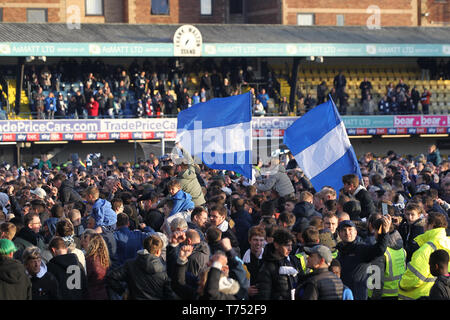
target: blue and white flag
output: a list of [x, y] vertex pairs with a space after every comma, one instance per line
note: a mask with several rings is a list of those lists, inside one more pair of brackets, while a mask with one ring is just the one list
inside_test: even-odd
[[284, 142], [290, 150], [295, 158], [299, 167], [303, 170], [304, 174], [310, 179], [313, 186], [318, 191], [325, 186], [331, 186], [338, 192], [343, 187], [342, 176], [348, 174], [356, 174], [361, 178], [360, 168], [353, 148], [349, 140], [344, 123], [341, 119], [334, 103], [331, 99], [329, 101], [317, 106], [295, 121], [290, 127], [286, 129], [284, 136]]
[[252, 131], [251, 122], [252, 118], [251, 101], [251, 96], [249, 92], [245, 94], [222, 98], [218, 98], [202, 103], [197, 104], [187, 109], [180, 112], [178, 116], [177, 133], [177, 138], [184, 149], [209, 167], [213, 169], [234, 171], [250, 179], [252, 178]]

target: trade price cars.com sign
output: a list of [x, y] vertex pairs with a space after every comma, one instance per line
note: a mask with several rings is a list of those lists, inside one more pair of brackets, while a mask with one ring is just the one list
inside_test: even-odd
[[[151, 119], [119, 119], [37, 120], [0, 120], [0, 141], [8, 142], [21, 141], [66, 141], [89, 140], [121, 140], [134, 139], [138, 140], [155, 139], [176, 139], [177, 118], [153, 118]], [[349, 136], [361, 135], [408, 134], [433, 134], [450, 133], [450, 116], [432, 115], [403, 115], [399, 116], [343, 116], [342, 118]], [[299, 117], [253, 117], [252, 124], [252, 132], [253, 138], [282, 138], [285, 130], [296, 121]]]

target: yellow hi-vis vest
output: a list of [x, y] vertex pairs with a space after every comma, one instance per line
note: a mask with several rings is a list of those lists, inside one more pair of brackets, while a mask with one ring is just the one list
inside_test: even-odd
[[[381, 294], [381, 297], [393, 297], [398, 296], [399, 284], [401, 277], [406, 271], [406, 252], [403, 248], [396, 250], [388, 247], [384, 254], [385, 266], [385, 270], [383, 280], [383, 286]], [[373, 294], [373, 290], [368, 289], [368, 297], [372, 298]]]
[[302, 269], [304, 273], [305, 274], [310, 273], [314, 270], [312, 270], [309, 268], [307, 268], [307, 256], [305, 252], [301, 252], [296, 254], [295, 255], [300, 261]]
[[382, 291], [382, 297], [394, 297], [398, 296], [399, 287], [399, 283], [401, 279], [401, 276], [405, 273], [406, 269], [406, 252], [403, 248], [396, 250], [388, 247], [384, 255], [386, 263], [385, 268], [384, 283]]
[[445, 228], [435, 228], [427, 231], [414, 239], [420, 247], [413, 254], [410, 262], [408, 263], [406, 272], [403, 274], [399, 284], [399, 291], [398, 300], [415, 300], [421, 297], [429, 295], [430, 290], [434, 283], [436, 278], [431, 275], [429, 265], [429, 256], [436, 250], [441, 249], [446, 250], [450, 255], [450, 237], [447, 237]]

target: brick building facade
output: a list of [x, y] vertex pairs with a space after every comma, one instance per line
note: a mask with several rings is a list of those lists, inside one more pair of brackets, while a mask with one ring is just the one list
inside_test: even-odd
[[302, 25], [322, 25], [363, 26], [371, 23], [383, 26], [441, 26], [450, 24], [450, 0], [380, 0], [376, 1], [368, 0], [347, 0], [343, 1], [327, 0], [3, 0], [0, 4], [1, 22], [36, 22], [63, 23], [76, 20], [82, 23], [118, 23], [141, 24], [179, 24], [189, 23], [198, 24], [205, 23], [224, 24], [233, 23]]

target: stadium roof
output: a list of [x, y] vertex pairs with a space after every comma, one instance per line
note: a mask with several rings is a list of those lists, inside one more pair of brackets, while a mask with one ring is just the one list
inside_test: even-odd
[[[202, 56], [218, 57], [223, 56], [306, 56], [311, 55], [334, 56], [435, 56], [450, 57], [450, 27], [383, 27], [377, 30], [371, 30], [366, 27], [348, 26], [343, 27], [327, 26], [307, 26], [219, 24], [199, 24], [195, 25], [201, 32], [203, 41]], [[173, 56], [173, 35], [180, 25], [155, 24], [151, 25], [117, 24], [81, 24], [79, 29], [74, 29], [66, 24], [58, 24], [0, 23], [0, 56], [19, 56], [36, 55], [61, 56]]]
[[[377, 43], [408, 44], [412, 43], [431, 44], [449, 44], [450, 27], [383, 27], [379, 29], [371, 30], [366, 27], [356, 26], [337, 27], [333, 26], [293, 26], [277, 25], [199, 24], [195, 26], [202, 32], [203, 42], [214, 43]], [[65, 24], [0, 23], [0, 39], [4, 42], [131, 42], [150, 43], [154, 42], [165, 43], [172, 42], [173, 34], [180, 25], [155, 24], [149, 25], [113, 24], [82, 24], [79, 29], [71, 29]]]

